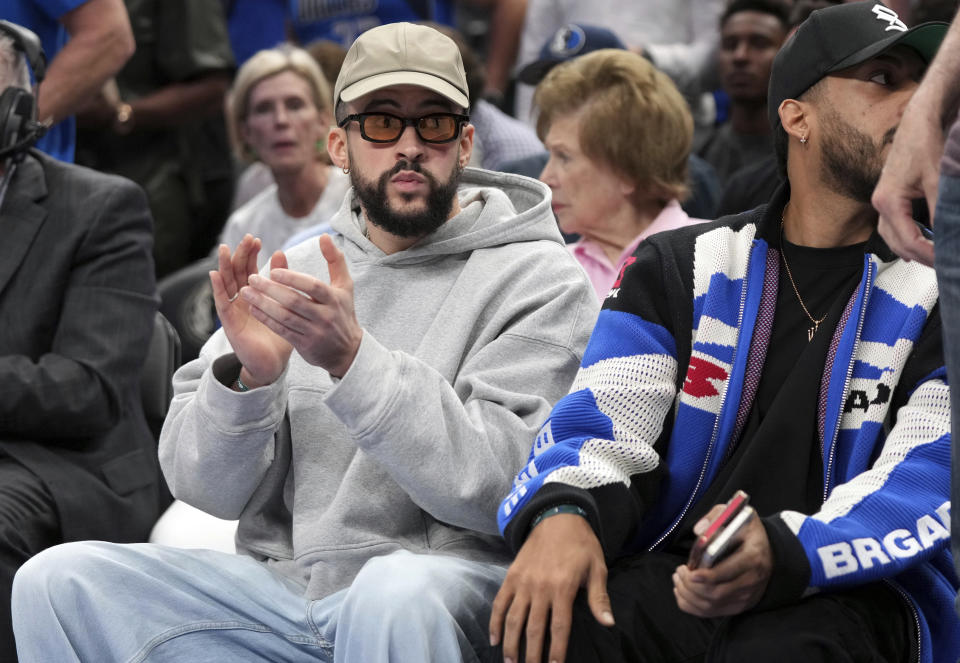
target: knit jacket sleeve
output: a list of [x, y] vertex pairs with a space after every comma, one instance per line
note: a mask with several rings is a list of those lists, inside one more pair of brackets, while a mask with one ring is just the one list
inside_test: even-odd
[[[832, 589], [890, 578], [943, 552], [949, 546], [950, 478], [950, 403], [942, 356], [941, 327], [938, 312], [935, 308], [908, 358], [892, 397], [889, 419], [893, 423], [885, 437], [880, 431], [872, 459], [866, 458], [863, 471], [835, 467], [841, 482], [832, 487], [819, 512], [809, 515], [787, 511], [767, 519], [767, 531], [778, 559], [764, 606], [788, 602], [813, 589]], [[856, 410], [857, 401], [847, 396], [845, 411]], [[856, 444], [855, 440], [844, 438], [841, 430], [839, 444]], [[845, 463], [856, 464], [855, 454]]]
[[[662, 251], [654, 241], [644, 242], [628, 262], [604, 304], [570, 393], [557, 404], [537, 435], [527, 463], [498, 512], [499, 527], [514, 551], [522, 545], [533, 517], [544, 508], [564, 502], [583, 507], [608, 556], [616, 556], [635, 531], [640, 520], [655, 499], [663, 470], [661, 458], [672, 420], [670, 413], [677, 397], [678, 347], [673, 333], [679, 313], [669, 309], [667, 303], [682, 301], [680, 269], [672, 260], [671, 253]], [[676, 287], [678, 292], [665, 292], [649, 286], [656, 282], [668, 289]]]

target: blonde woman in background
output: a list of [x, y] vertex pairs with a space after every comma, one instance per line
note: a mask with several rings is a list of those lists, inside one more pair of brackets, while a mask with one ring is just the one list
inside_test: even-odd
[[554, 67], [537, 88], [533, 100], [538, 110], [537, 132], [551, 155], [539, 178], [553, 190], [553, 210], [564, 233], [580, 234], [581, 240], [567, 246], [586, 271], [600, 300], [606, 297], [622, 266], [643, 239], [655, 233], [703, 221], [689, 218], [678, 202], [687, 193], [687, 162], [692, 140], [693, 122], [686, 103], [670, 79], [641, 56], [624, 50], [601, 49]]
[[227, 100], [228, 125], [235, 152], [245, 162], [259, 161], [269, 169], [275, 182], [231, 214], [220, 240], [233, 250], [247, 233], [261, 239], [260, 268], [266, 263], [273, 252], [281, 248], [289, 237], [305, 228], [328, 222], [340, 206], [350, 185], [347, 175], [331, 165], [326, 151], [326, 137], [333, 118], [331, 89], [315, 60], [304, 50], [287, 45], [258, 52], [240, 68]]

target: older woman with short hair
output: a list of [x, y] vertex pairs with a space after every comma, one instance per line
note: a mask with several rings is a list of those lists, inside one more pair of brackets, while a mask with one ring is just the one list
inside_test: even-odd
[[687, 105], [670, 79], [643, 57], [627, 51], [610, 49], [593, 52], [555, 67], [538, 86], [533, 100], [539, 111], [536, 131], [551, 155], [540, 177], [552, 190], [554, 211], [563, 232], [580, 234], [581, 239], [568, 247], [588, 274], [600, 299], [604, 298], [615, 281], [622, 263], [632, 254], [640, 242], [651, 234], [703, 221], [686, 216], [678, 201], [687, 194], [687, 161], [692, 141], [693, 121]]
[[233, 250], [247, 232], [259, 238], [262, 244], [258, 258], [260, 268], [268, 261], [271, 254], [282, 247], [288, 238], [303, 229], [327, 222], [339, 208], [350, 185], [349, 178], [330, 163], [326, 148], [326, 137], [333, 120], [331, 88], [315, 60], [304, 50], [287, 45], [260, 51], [240, 68], [227, 99], [227, 119], [232, 143], [239, 159], [248, 162], [258, 161], [268, 168], [274, 182], [231, 214], [220, 240]]

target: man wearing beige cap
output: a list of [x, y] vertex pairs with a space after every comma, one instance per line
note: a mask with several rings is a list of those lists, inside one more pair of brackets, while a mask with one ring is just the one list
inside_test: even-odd
[[221, 246], [219, 270], [210, 274], [222, 328], [174, 378], [175, 396], [162, 436], [159, 455], [171, 490], [178, 498], [221, 518], [239, 518], [236, 555], [149, 545], [123, 546], [89, 542], [61, 546], [31, 560], [15, 580], [15, 625], [21, 661], [455, 661], [477, 661], [487, 646], [489, 606], [504, 575], [508, 551], [497, 533], [495, 506], [526, 457], [529, 438], [572, 381], [597, 311], [590, 285], [560, 243], [545, 185], [520, 177], [464, 168], [473, 144], [463, 67], [455, 44], [430, 28], [396, 23], [368, 31], [350, 48], [336, 86], [337, 124], [328, 134], [332, 161], [349, 172], [354, 186], [332, 223], [334, 233], [275, 254], [262, 274], [254, 273], [259, 242], [248, 235], [233, 253]]

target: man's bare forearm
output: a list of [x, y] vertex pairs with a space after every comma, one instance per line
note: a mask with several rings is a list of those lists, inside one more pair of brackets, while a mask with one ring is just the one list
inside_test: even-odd
[[121, 0], [91, 0], [64, 15], [61, 20], [70, 36], [66, 44], [51, 62], [46, 77], [41, 85], [38, 100], [40, 120], [50, 120], [55, 123], [72, 114], [111, 77], [117, 73], [134, 52], [135, 45], [126, 9]]
[[209, 74], [197, 80], [169, 85], [147, 96], [131, 101], [137, 126], [142, 128], [174, 126], [206, 117], [212, 116], [223, 111], [223, 99], [229, 87], [231, 75], [227, 72]]
[[506, 90], [519, 48], [520, 36], [526, 11], [527, 0], [497, 0], [494, 4], [489, 30], [487, 46], [487, 88], [502, 93]]

